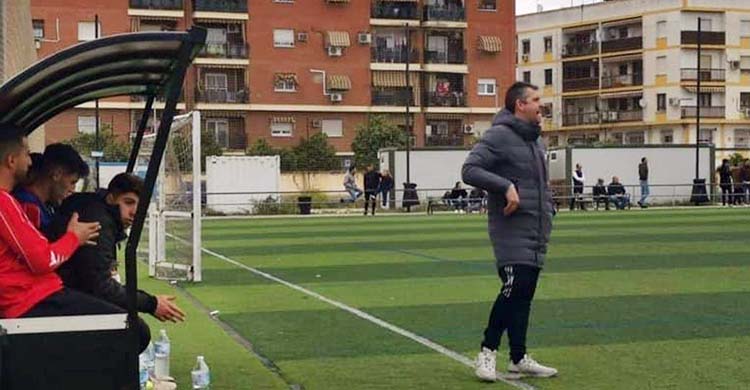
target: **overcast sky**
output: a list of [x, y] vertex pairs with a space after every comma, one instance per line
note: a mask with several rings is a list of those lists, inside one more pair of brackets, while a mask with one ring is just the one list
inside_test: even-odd
[[581, 5], [582, 3], [589, 4], [599, 2], [602, 0], [516, 0], [516, 14], [518, 15], [537, 12], [537, 6], [538, 4], [542, 6], [544, 11], [567, 7], [574, 5]]

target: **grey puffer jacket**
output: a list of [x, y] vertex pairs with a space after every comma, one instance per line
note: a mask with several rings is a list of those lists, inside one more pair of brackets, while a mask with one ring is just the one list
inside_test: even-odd
[[[488, 191], [488, 219], [489, 235], [493, 245], [497, 265], [520, 264], [543, 267], [552, 225], [554, 209], [551, 193], [548, 187], [548, 178], [545, 154], [545, 150], [540, 138], [540, 126], [520, 120], [507, 110], [503, 110], [495, 116], [492, 127], [487, 131], [471, 151], [462, 168], [462, 178], [465, 183]], [[503, 209], [506, 205], [506, 192], [511, 185], [515, 185], [520, 201], [519, 207], [514, 213], [507, 217], [503, 215]]]

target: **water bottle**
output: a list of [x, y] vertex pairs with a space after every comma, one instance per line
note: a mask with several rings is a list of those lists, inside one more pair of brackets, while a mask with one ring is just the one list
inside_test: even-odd
[[149, 377], [149, 374], [145, 355], [141, 354], [139, 357], [139, 380], [140, 390], [146, 390]]
[[154, 345], [150, 341], [147, 347], [141, 355], [144, 359], [145, 364], [149, 377], [153, 377], [154, 375], [155, 358], [154, 351]]
[[205, 362], [204, 356], [198, 356], [195, 366], [191, 372], [193, 388], [195, 390], [209, 390], [210, 386], [210, 371], [208, 366]]
[[154, 354], [155, 358], [154, 373], [154, 377], [158, 379], [168, 377], [170, 373], [170, 341], [165, 330], [161, 328], [159, 339], [154, 344]]

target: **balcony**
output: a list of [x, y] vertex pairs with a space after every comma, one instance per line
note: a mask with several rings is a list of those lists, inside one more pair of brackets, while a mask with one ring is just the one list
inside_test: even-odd
[[194, 11], [222, 12], [237, 13], [248, 13], [247, 0], [194, 0]]
[[599, 89], [599, 81], [597, 77], [589, 77], [585, 78], [570, 79], [564, 78], [563, 83], [563, 92], [580, 91], [584, 90]]
[[424, 5], [424, 21], [449, 21], [462, 22], [466, 20], [466, 13], [464, 7], [455, 5], [448, 6], [444, 6]]
[[563, 46], [562, 56], [563, 58], [583, 56], [598, 54], [598, 50], [599, 50], [597, 42], [590, 42], [588, 43], [583, 43], [567, 44]]
[[183, 10], [183, 0], [129, 0], [129, 8], [136, 9], [150, 9], [173, 10]]
[[466, 64], [466, 50], [462, 49], [455, 49], [449, 48], [448, 51], [439, 51], [425, 50], [424, 54], [425, 58], [425, 63], [434, 64]]
[[419, 19], [417, 7], [417, 3], [386, 2], [375, 2], [371, 9], [371, 17], [378, 19], [390, 19], [413, 20], [417, 20]]
[[405, 88], [383, 88], [381, 89], [373, 89], [371, 93], [372, 99], [372, 105], [377, 106], [406, 106], [406, 102], [409, 101], [409, 105], [414, 105], [413, 97], [409, 100], [409, 89]]
[[196, 91], [196, 101], [203, 103], [231, 103], [237, 104], [248, 103], [249, 92], [247, 88], [241, 88], [237, 90], [217, 89], [202, 90], [198, 89]]
[[563, 114], [563, 126], [573, 126], [586, 125], [599, 124], [599, 113], [595, 111], [589, 112], [583, 112], [577, 113]]
[[629, 74], [609, 76], [602, 76], [602, 88], [616, 88], [634, 86], [639, 86], [643, 84], [643, 79], [642, 74], [638, 73], [633, 73]]
[[446, 93], [435, 92], [431, 92], [425, 93], [425, 98], [424, 100], [427, 106], [432, 107], [466, 107], [466, 97], [463, 91], [450, 91]]
[[633, 50], [637, 50], [642, 49], [642, 37], [638, 36], [639, 37], [631, 37], [619, 39], [604, 41], [602, 43], [602, 47], [601, 49], [603, 53], [608, 53], [622, 51]]
[[681, 81], [697, 81], [700, 76], [700, 81], [715, 82], [721, 82], [725, 81], [725, 69], [714, 69], [710, 68], [706, 69], [701, 69], [699, 73], [698, 68], [681, 68]]
[[[725, 32], [701, 31], [701, 44], [716, 45], [725, 45]], [[681, 31], [681, 44], [698, 44], [698, 31]]]
[[601, 118], [602, 122], [607, 123], [623, 122], [632, 121], [643, 121], [643, 109], [632, 109], [630, 110], [615, 110], [603, 111], [601, 114]]
[[419, 63], [419, 51], [413, 47], [408, 54], [405, 46], [398, 46], [394, 47], [371, 47], [371, 62], [378, 63], [406, 63], [407, 59], [412, 63]]
[[205, 44], [199, 55], [200, 57], [223, 58], [248, 58], [248, 47], [246, 43], [209, 43], [211, 42]]
[[464, 135], [453, 134], [455, 135], [427, 135], [425, 142], [425, 146], [464, 146]]
[[[700, 114], [701, 118], [725, 118], [725, 106], [700, 106]], [[694, 106], [681, 106], [681, 118], [695, 118], [697, 115], [698, 107]]]

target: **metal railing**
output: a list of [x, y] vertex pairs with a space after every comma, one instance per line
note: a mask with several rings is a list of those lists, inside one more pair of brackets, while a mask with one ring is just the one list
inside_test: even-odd
[[[701, 31], [701, 44], [724, 45], [725, 43], [725, 32], [721, 32]], [[698, 44], [698, 31], [692, 30], [694, 31], [681, 31], [681, 44]]]
[[643, 109], [633, 109], [631, 110], [610, 110], [601, 112], [602, 122], [609, 123], [628, 121], [641, 121], [643, 118]]
[[418, 20], [419, 16], [416, 3], [404, 3], [382, 2], [375, 2], [371, 9], [371, 18], [388, 19], [402, 19]]
[[129, 7], [136, 9], [152, 9], [175, 10], [183, 10], [183, 0], [129, 0]]
[[595, 89], [599, 89], [599, 81], [598, 77], [589, 77], [585, 78], [578, 78], [574, 79], [566, 78], [563, 79], [563, 92], [586, 90]]
[[700, 78], [701, 81], [725, 81], [725, 69], [707, 68], [709, 69], [703, 68], [699, 72], [697, 68], [681, 68], [681, 81], [696, 81]]
[[587, 43], [566, 44], [563, 47], [562, 57], [566, 58], [569, 57], [584, 56], [589, 55], [598, 54], [599, 50], [598, 42], [591, 42]]
[[466, 50], [459, 48], [450, 48], [446, 51], [437, 51], [425, 50], [424, 55], [425, 59], [425, 63], [436, 64], [466, 64]]
[[602, 77], [602, 88], [613, 88], [643, 85], [643, 77], [641, 73], [630, 73], [628, 74], [614, 75]]
[[[390, 88], [388, 89], [373, 89], [371, 93], [372, 100], [372, 104], [378, 106], [405, 106], [407, 101], [409, 98], [409, 92], [407, 88]], [[413, 106], [414, 101], [412, 96], [409, 104]]]
[[466, 21], [466, 11], [464, 7], [454, 6], [438, 6], [424, 5], [424, 21]]
[[612, 40], [602, 41], [602, 47], [601, 49], [603, 53], [608, 53], [620, 51], [635, 50], [642, 49], [642, 37], [638, 36], [639, 37], [632, 37], [617, 39]]
[[582, 125], [599, 124], [599, 112], [594, 111], [592, 112], [575, 113], [567, 114], [563, 114], [563, 126], [575, 126]]
[[196, 99], [198, 102], [213, 103], [249, 103], [249, 93], [247, 88], [242, 88], [237, 90], [224, 90], [218, 89], [196, 90]]
[[248, 45], [245, 43], [237, 42], [215, 43], [209, 43], [211, 42], [205, 44], [199, 55], [202, 57], [234, 58], [248, 58]]
[[197, 11], [224, 12], [240, 12], [245, 13], [249, 10], [247, 6], [248, 2], [247, 0], [194, 0], [194, 10]]
[[454, 134], [452, 135], [428, 135], [425, 140], [425, 146], [464, 146], [464, 135]]
[[392, 48], [384, 47], [371, 47], [371, 61], [377, 63], [406, 63], [407, 59], [412, 63], [419, 63], [419, 51], [413, 47], [408, 54], [405, 46], [397, 46]]
[[[700, 113], [701, 117], [712, 118], [725, 118], [725, 106], [700, 106]], [[681, 118], [695, 118], [697, 115], [697, 110], [698, 110], [696, 106], [681, 106]]]
[[425, 97], [424, 101], [427, 106], [434, 107], [466, 107], [466, 97], [463, 91], [450, 91], [449, 93], [445, 94], [435, 92], [431, 92], [425, 93]]

